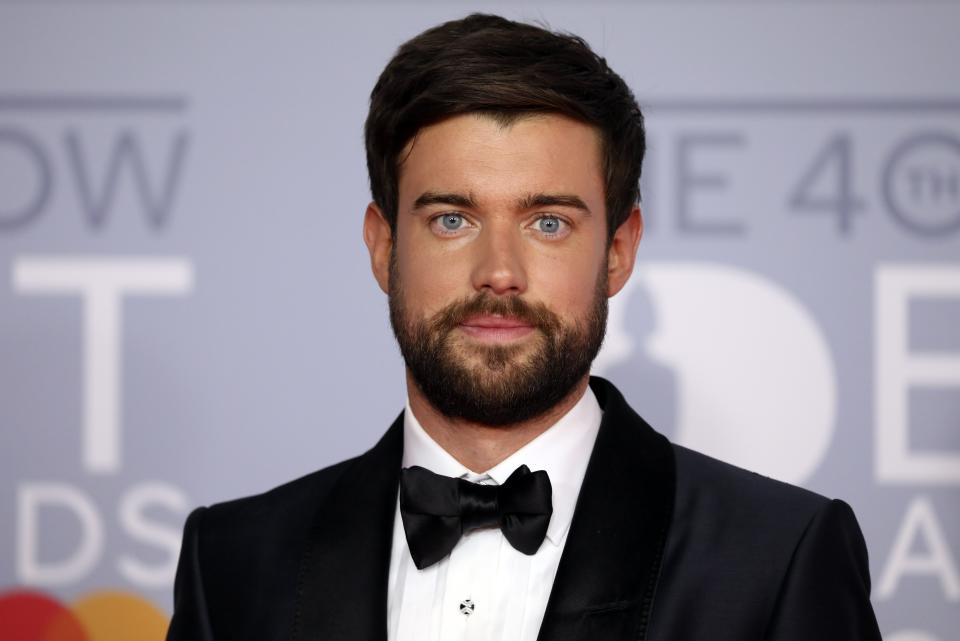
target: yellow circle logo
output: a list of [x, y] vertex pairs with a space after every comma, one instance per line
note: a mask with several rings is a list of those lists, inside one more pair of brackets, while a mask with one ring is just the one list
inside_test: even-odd
[[168, 627], [168, 617], [153, 604], [136, 595], [119, 591], [97, 591], [81, 596], [67, 607], [44, 593], [26, 590], [17, 590], [0, 594], [0, 630], [3, 638], [13, 641], [163, 641]]

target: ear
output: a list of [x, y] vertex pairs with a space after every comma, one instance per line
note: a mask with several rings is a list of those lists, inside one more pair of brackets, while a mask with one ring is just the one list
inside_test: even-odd
[[615, 232], [608, 251], [607, 270], [608, 281], [607, 296], [611, 297], [618, 293], [626, 283], [633, 271], [638, 247], [643, 231], [643, 225], [642, 214], [639, 206], [635, 206], [626, 219]]
[[370, 254], [372, 272], [380, 287], [385, 294], [389, 291], [389, 267], [390, 255], [393, 242], [390, 226], [382, 212], [376, 204], [371, 202], [366, 209], [363, 226], [363, 238]]

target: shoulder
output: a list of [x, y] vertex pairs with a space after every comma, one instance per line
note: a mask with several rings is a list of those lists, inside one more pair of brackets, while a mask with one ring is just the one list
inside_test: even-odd
[[[351, 459], [323, 469], [260, 494], [198, 508], [187, 519], [175, 588], [175, 614], [172, 627], [190, 626], [191, 612], [200, 612], [206, 626], [230, 638], [239, 638], [249, 632], [283, 624], [294, 616], [295, 591], [303, 551], [319, 506], [335, 489], [340, 478], [356, 459]], [[276, 603], [270, 612], [247, 607], [251, 603]]]
[[789, 556], [805, 529], [819, 512], [830, 509], [832, 500], [814, 492], [751, 472], [678, 445], [673, 445], [676, 467], [676, 488], [673, 526], [679, 530], [695, 529], [695, 540], [709, 541], [712, 545], [720, 548], [731, 547], [731, 554], [749, 547], [753, 552], [766, 551], [778, 557]]
[[[841, 638], [880, 639], [869, 601], [870, 582], [866, 547], [854, 513], [846, 503], [730, 465], [674, 444], [677, 482], [673, 517], [658, 592], [659, 610], [655, 627], [677, 634], [674, 638]], [[730, 633], [717, 636], [715, 623], [722, 620]], [[821, 618], [806, 616], [811, 611], [821, 612]], [[697, 611], [701, 616], [691, 619], [690, 611]]]
[[848, 550], [854, 557], [864, 553], [862, 535], [852, 508], [842, 500], [829, 498], [809, 490], [760, 475], [674, 444], [677, 486], [674, 510], [674, 524], [681, 529], [693, 527], [706, 534], [716, 548], [749, 548], [751, 552], [778, 562], [781, 566], [799, 561], [798, 552], [830, 547]]
[[828, 498], [814, 492], [743, 469], [681, 446], [672, 443], [676, 463], [677, 499], [682, 506], [716, 510], [732, 511], [736, 514], [761, 512], [761, 514], [786, 512], [809, 517], [830, 502]]
[[[341, 512], [351, 513], [360, 506], [372, 479], [393, 478], [383, 470], [398, 468], [402, 445], [402, 424], [399, 417], [375, 446], [359, 456], [317, 471], [259, 494], [195, 509], [187, 519], [175, 584], [175, 613], [170, 630], [193, 630], [197, 628], [216, 631], [217, 638], [275, 638], [277, 631], [287, 629], [296, 616], [304, 562], [318, 529], [327, 527], [329, 520], [322, 516], [334, 506]], [[195, 638], [194, 631], [190, 633], [169, 638]], [[269, 608], [250, 606], [270, 604]]]
[[[739, 631], [728, 638], [760, 637], [777, 608], [777, 599], [792, 576], [810, 577], [810, 569], [822, 566], [824, 576], [813, 591], [824, 590], [841, 575], [852, 579], [844, 585], [857, 584], [865, 574], [865, 552], [855, 517], [849, 507], [843, 502], [733, 466], [678, 445], [672, 445], [676, 466], [676, 494], [660, 588], [660, 610], [658, 620], [659, 629], [684, 630], [689, 633], [685, 638], [706, 638], [710, 632], [708, 622], [727, 620]], [[694, 621], [686, 615], [693, 607], [705, 615]], [[705, 589], [712, 597], [706, 601], [702, 599]]]
[[293, 535], [304, 534], [317, 507], [334, 488], [342, 474], [357, 458], [346, 460], [285, 483], [262, 493], [218, 503], [200, 509], [194, 518], [199, 521], [198, 528], [205, 541], [222, 538], [236, 541], [238, 537], [266, 535], [270, 538], [287, 533]]
[[266, 568], [291, 568], [295, 566], [324, 506], [337, 501], [344, 502], [362, 494], [368, 480], [399, 461], [402, 445], [402, 423], [399, 417], [375, 446], [363, 454], [322, 469], [259, 494], [220, 503], [195, 510], [188, 519], [184, 531], [184, 540], [193, 542], [206, 569], [225, 572], [225, 576], [249, 570], [256, 575]]

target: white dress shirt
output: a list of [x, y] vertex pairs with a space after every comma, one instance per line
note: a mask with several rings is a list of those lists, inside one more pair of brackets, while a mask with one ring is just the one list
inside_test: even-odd
[[514, 549], [498, 529], [475, 530], [463, 535], [448, 557], [422, 570], [417, 569], [409, 552], [397, 502], [388, 585], [388, 641], [536, 641], [587, 466], [603, 413], [590, 387], [572, 409], [542, 434], [484, 474], [474, 474], [445, 451], [424, 431], [407, 403], [404, 415], [403, 467], [418, 465], [435, 473], [485, 484], [502, 484], [516, 468], [525, 463], [531, 471], [546, 470], [552, 485], [553, 512], [544, 541], [536, 554], [528, 556]]

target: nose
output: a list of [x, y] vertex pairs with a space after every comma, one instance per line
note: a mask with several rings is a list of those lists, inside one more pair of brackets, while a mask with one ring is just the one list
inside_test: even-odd
[[475, 290], [479, 292], [487, 291], [495, 295], [513, 295], [525, 293], [527, 286], [527, 277], [524, 265], [522, 238], [514, 223], [491, 223], [484, 228], [475, 244], [474, 266], [472, 272], [472, 283]]

